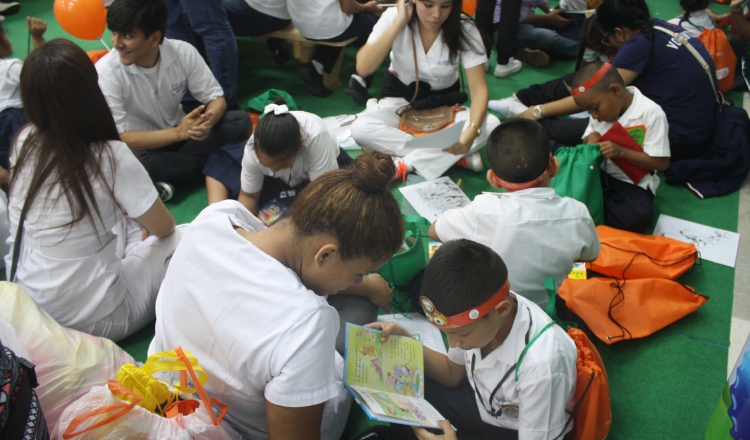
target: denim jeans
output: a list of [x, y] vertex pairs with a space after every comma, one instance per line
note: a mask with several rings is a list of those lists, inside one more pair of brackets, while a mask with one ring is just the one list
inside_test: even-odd
[[202, 53], [205, 47], [213, 74], [222, 87], [228, 106], [232, 107], [237, 104], [238, 53], [235, 39], [221, 0], [168, 0], [169, 13], [166, 33], [166, 37], [186, 41], [192, 44]]
[[553, 30], [521, 23], [518, 28], [516, 40], [519, 47], [541, 50], [548, 53], [549, 55], [567, 58], [576, 58], [578, 53], [579, 42], [562, 36]]

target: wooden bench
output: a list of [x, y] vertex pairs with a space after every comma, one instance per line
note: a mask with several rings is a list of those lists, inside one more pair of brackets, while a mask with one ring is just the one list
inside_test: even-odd
[[[291, 42], [293, 49], [293, 57], [303, 65], [311, 61], [318, 45], [322, 45], [338, 47], [344, 47], [355, 41], [356, 37], [340, 42], [330, 42], [309, 40], [303, 36], [295, 26], [290, 23], [286, 28], [257, 37], [261, 39], [276, 38], [283, 39]], [[344, 50], [342, 50], [330, 74], [324, 72], [324, 84], [328, 89], [332, 89], [336, 87], [341, 83], [340, 74], [341, 67], [344, 55]]]

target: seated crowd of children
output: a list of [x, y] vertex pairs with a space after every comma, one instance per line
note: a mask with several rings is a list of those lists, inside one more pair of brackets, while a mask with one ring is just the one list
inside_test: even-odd
[[[399, 0], [387, 9], [374, 0], [114, 0], [108, 5], [107, 22], [114, 48], [94, 65], [82, 49], [64, 38], [44, 42], [45, 22], [27, 18], [35, 49], [25, 61], [0, 60], [0, 150], [1, 182], [8, 185], [7, 212], [0, 212], [8, 247], [4, 250], [7, 279], [20, 285], [43, 310], [64, 326], [118, 342], [157, 319], [149, 355], [181, 346], [194, 355], [210, 378], [205, 391], [229, 405], [224, 421], [246, 438], [339, 439], [346, 423], [352, 399], [342, 386], [343, 329], [348, 321], [382, 329], [382, 339], [410, 333], [393, 323], [376, 323], [378, 308], [390, 311], [391, 287], [376, 271], [398, 251], [405, 239], [403, 217], [388, 184], [400, 173], [414, 172], [433, 180], [461, 161], [476, 171], [484, 170], [479, 150], [486, 146], [488, 184], [501, 191], [479, 195], [467, 206], [445, 212], [429, 228], [429, 237], [444, 243], [430, 260], [419, 287], [419, 302], [431, 323], [444, 332], [450, 347], [447, 356], [425, 348], [426, 397], [450, 422], [441, 422], [442, 433], [393, 427], [390, 438], [455, 439], [457, 430], [482, 439], [572, 439], [577, 353], [573, 340], [544, 313], [549, 304], [545, 280], [552, 278], [557, 289], [576, 263], [597, 259], [601, 245], [587, 205], [556, 194], [550, 182], [561, 170], [554, 150], [596, 143], [600, 152], [605, 224], [621, 229], [646, 233], [654, 224], [654, 194], [671, 162], [698, 158], [710, 150], [718, 108], [712, 87], [716, 76], [703, 70], [694, 56], [714, 64], [695, 31], [716, 26], [703, 1], [680, 1], [686, 13], [671, 24], [651, 16], [644, 0], [604, 0], [585, 22], [566, 12], [586, 10], [592, 2], [569, 1], [554, 9], [544, 0], [480, 2], [476, 20], [462, 12], [462, 0]], [[352, 140], [370, 152], [351, 160], [317, 114], [290, 110], [283, 100], [267, 106], [256, 127], [237, 103], [237, 49], [233, 35], [258, 36], [288, 27], [291, 22], [309, 41], [340, 42], [356, 37], [362, 45], [345, 92], [366, 108], [351, 126]], [[458, 142], [442, 150], [408, 147], [414, 136], [399, 128], [403, 108], [461, 104], [472, 103], [454, 116], [462, 130]], [[534, 66], [545, 66], [551, 57], [579, 58], [575, 72], [491, 102], [487, 74], [492, 44], [498, 45], [498, 79], [520, 71], [522, 60]], [[206, 181], [209, 205], [188, 225], [179, 225], [163, 203], [175, 192], [174, 183]], [[312, 60], [297, 71], [311, 95], [330, 96], [322, 76], [332, 71], [342, 47], [321, 45]], [[285, 215], [270, 228], [257, 215], [269, 203], [282, 203]], [[731, 16], [741, 36], [750, 38], [750, 28], [738, 0], [733, 2]], [[373, 76], [388, 57], [379, 100], [369, 96]], [[277, 64], [285, 63], [291, 56], [278, 39], [267, 40]], [[0, 28], [0, 55], [11, 55], [11, 44]], [[681, 33], [684, 42], [677, 43], [663, 28]], [[515, 31], [510, 42], [503, 24], [511, 22]], [[586, 118], [556, 118], [584, 111]]]

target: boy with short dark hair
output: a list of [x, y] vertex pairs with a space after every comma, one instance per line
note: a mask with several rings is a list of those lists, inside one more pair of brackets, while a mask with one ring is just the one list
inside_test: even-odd
[[[463, 434], [486, 439], [554, 439], [571, 430], [572, 424], [566, 411], [572, 411], [576, 378], [577, 351], [573, 340], [534, 303], [509, 290], [508, 272], [502, 258], [489, 247], [467, 240], [453, 240], [445, 243], [436, 251], [426, 270], [421, 290], [420, 303], [430, 322], [444, 332], [451, 347], [447, 356], [425, 348], [426, 399]], [[393, 323], [370, 324], [383, 330], [383, 341], [391, 335], [411, 336], [404, 329]], [[448, 423], [440, 422], [445, 434], [436, 437], [422, 429], [414, 429], [421, 439], [439, 438], [448, 440], [457, 438]]]
[[667, 117], [660, 106], [642, 94], [635, 86], [626, 87], [618, 71], [608, 63], [594, 62], [581, 68], [573, 81], [571, 92], [576, 104], [591, 114], [590, 122], [583, 135], [583, 143], [598, 143], [602, 154], [606, 159], [602, 165], [604, 186], [605, 223], [616, 228], [637, 232], [644, 232], [651, 228], [653, 221], [653, 198], [661, 180], [654, 171], [667, 169], [670, 161], [670, 148]]
[[[138, 155], [153, 180], [166, 182], [203, 181], [203, 166], [209, 153], [226, 144], [248, 138], [251, 125], [248, 115], [241, 111], [225, 112], [227, 106], [221, 87], [196, 49], [188, 43], [164, 38], [167, 20], [167, 10], [164, 0], [115, 0], [108, 9], [107, 24], [112, 33], [113, 50], [95, 64], [99, 75], [99, 84], [110, 106], [122, 140]], [[198, 102], [205, 103], [186, 115], [181, 106], [182, 99], [188, 91]]]
[[514, 291], [544, 308], [549, 302], [544, 280], [549, 277], [554, 278], [556, 289], [571, 271], [576, 261], [592, 261], [598, 256], [600, 246], [594, 223], [585, 205], [571, 198], [557, 196], [549, 181], [558, 173], [559, 165], [556, 157], [550, 155], [549, 141], [545, 129], [536, 121], [518, 118], [508, 120], [493, 130], [487, 141], [487, 154], [491, 167], [486, 178], [493, 187], [506, 189], [504, 193], [486, 193], [479, 195], [467, 206], [445, 212], [430, 226], [429, 234], [434, 240], [444, 241], [462, 238], [473, 240], [488, 246], [506, 259]]

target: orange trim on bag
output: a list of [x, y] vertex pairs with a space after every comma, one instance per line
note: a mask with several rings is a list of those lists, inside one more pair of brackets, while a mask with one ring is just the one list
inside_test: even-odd
[[[209, 398], [202, 385], [198, 379], [189, 360], [180, 346], [179, 346], [173, 351], [178, 355], [179, 359], [183, 361], [187, 367], [187, 371], [191, 378], [198, 394], [206, 409], [214, 425], [218, 425], [224, 417], [228, 409], [227, 405], [214, 398]], [[215, 404], [221, 409], [218, 418], [213, 414], [213, 405]]]
[[[71, 421], [63, 435], [63, 439], [67, 440], [93, 430], [110, 423], [122, 417], [137, 405], [141, 401], [141, 397], [134, 394], [120, 383], [114, 380], [109, 380], [108, 386], [113, 395], [123, 395], [131, 399], [132, 403], [119, 403], [105, 406], [88, 412], [75, 417]], [[80, 431], [74, 432], [81, 424], [98, 415], [111, 412], [119, 409], [120, 411]]]

